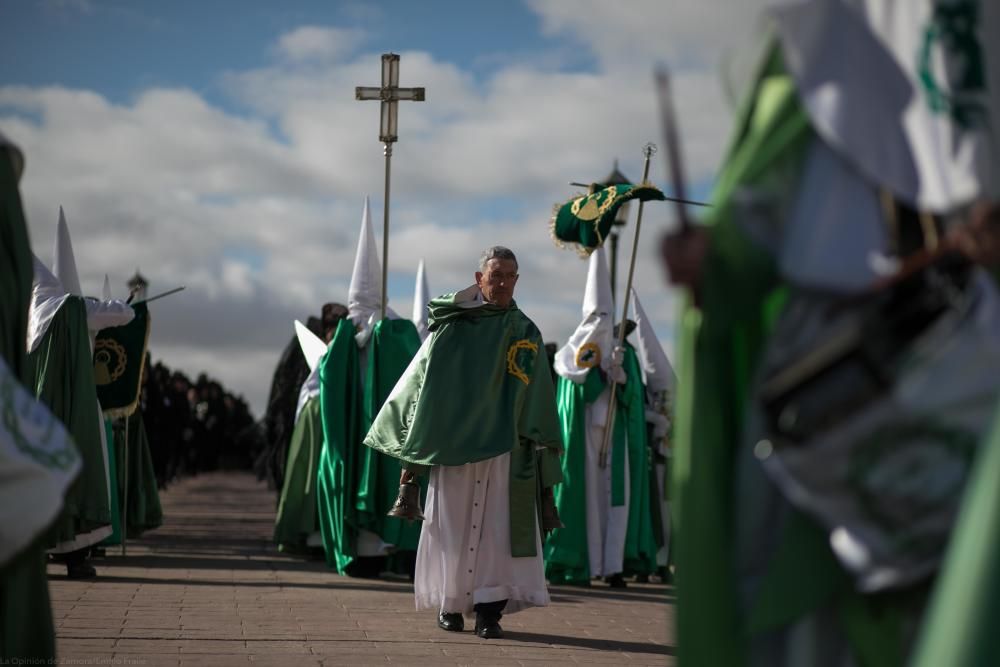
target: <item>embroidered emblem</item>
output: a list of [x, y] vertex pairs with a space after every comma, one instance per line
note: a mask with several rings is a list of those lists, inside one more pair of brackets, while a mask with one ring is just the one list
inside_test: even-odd
[[[127, 352], [123, 346], [110, 338], [96, 340], [95, 345], [94, 368], [96, 385], [101, 386], [111, 384], [117, 380], [124, 374], [127, 364]], [[110, 368], [114, 363], [114, 369]]]
[[601, 351], [599, 346], [594, 342], [587, 342], [578, 349], [575, 359], [577, 366], [581, 368], [592, 368], [601, 364]]
[[[961, 128], [970, 128], [985, 123], [987, 113], [983, 98], [986, 88], [984, 60], [977, 32], [979, 17], [977, 3], [970, 0], [960, 0], [952, 4], [939, 3], [935, 8], [931, 21], [924, 31], [923, 42], [918, 57], [918, 76], [931, 111], [939, 114], [948, 113]], [[948, 63], [947, 67], [935, 66], [934, 45], [939, 45]]]
[[508, 350], [507, 355], [507, 367], [508, 373], [519, 379], [526, 384], [530, 384], [530, 378], [522, 367], [517, 362], [517, 355], [520, 350], [529, 350], [537, 354], [538, 350], [538, 345], [527, 339], [523, 339], [513, 343]]

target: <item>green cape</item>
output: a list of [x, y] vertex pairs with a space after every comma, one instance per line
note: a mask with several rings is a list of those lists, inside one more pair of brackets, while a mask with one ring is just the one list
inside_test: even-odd
[[462, 307], [454, 293], [429, 302], [429, 328], [433, 335], [423, 346], [383, 406], [364, 441], [366, 445], [407, 462], [422, 465], [462, 465], [491, 458], [511, 451], [522, 441], [559, 450], [560, 440], [551, 376], [540, 331], [513, 303], [508, 309], [484, 303], [476, 307]]

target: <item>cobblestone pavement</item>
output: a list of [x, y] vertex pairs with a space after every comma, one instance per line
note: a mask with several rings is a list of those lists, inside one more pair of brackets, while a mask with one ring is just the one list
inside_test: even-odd
[[437, 629], [435, 614], [413, 610], [412, 584], [406, 581], [357, 579], [335, 575], [322, 562], [298, 559], [279, 553], [271, 541], [276, 496], [247, 472], [206, 474], [178, 482], [161, 495], [166, 520], [162, 527], [128, 544], [126, 557], [113, 547], [104, 558], [93, 560], [100, 578], [84, 582], [67, 580], [64, 566], [48, 565], [59, 660], [61, 664], [188, 665], [422, 665], [673, 665], [673, 591], [669, 586], [630, 583], [628, 589], [611, 589], [597, 582], [591, 588], [551, 587], [552, 605], [503, 617], [504, 640], [481, 640], [471, 632], [450, 633]]

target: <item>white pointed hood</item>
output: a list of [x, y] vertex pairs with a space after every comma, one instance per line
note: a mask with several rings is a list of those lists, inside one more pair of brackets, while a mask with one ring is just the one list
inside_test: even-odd
[[635, 346], [643, 377], [643, 382], [650, 391], [673, 391], [676, 383], [676, 375], [666, 354], [656, 335], [652, 325], [643, 308], [634, 287], [631, 293], [633, 311], [633, 318], [636, 324], [634, 335]]
[[112, 300], [112, 292], [109, 278], [107, 273], [105, 274], [104, 279], [102, 290], [102, 300], [107, 301]]
[[554, 364], [555, 370], [559, 375], [577, 383], [583, 383], [590, 368], [598, 365], [606, 369], [610, 362], [611, 352], [614, 346], [613, 327], [613, 306], [610, 279], [604, 248], [600, 247], [591, 253], [582, 309], [583, 320], [566, 344], [556, 352]]
[[[365, 346], [375, 324], [380, 316], [381, 306], [382, 272], [371, 222], [369, 200], [366, 196], [354, 267], [348, 295], [348, 316], [359, 330], [356, 336], [359, 346]], [[398, 319], [398, 315], [387, 306], [386, 316], [393, 319]]]
[[423, 259], [421, 259], [418, 266], [415, 285], [412, 322], [413, 321], [422, 341], [426, 339], [429, 334], [428, 323], [428, 313], [427, 309], [430, 299], [430, 292], [425, 270], [425, 264]]
[[348, 297], [348, 306], [349, 316], [356, 326], [364, 326], [373, 313], [379, 313], [381, 305], [381, 265], [378, 257], [375, 239], [372, 227], [368, 197], [365, 197], [364, 207], [359, 237]]
[[327, 344], [318, 336], [305, 325], [298, 320], [294, 320], [294, 327], [302, 353], [311, 372], [318, 367], [320, 360], [327, 350]]
[[34, 269], [34, 274], [28, 321], [26, 344], [28, 353], [33, 352], [45, 334], [55, 314], [70, 295], [66, 291], [59, 280], [44, 264], [38, 257], [33, 255]]
[[296, 423], [302, 410], [309, 399], [319, 395], [319, 364], [328, 347], [326, 343], [299, 320], [294, 320], [294, 326], [296, 335], [310, 372], [300, 389], [295, 416]]
[[60, 205], [53, 259], [53, 272], [68, 294], [83, 296], [72, 244], [65, 215], [62, 207]]

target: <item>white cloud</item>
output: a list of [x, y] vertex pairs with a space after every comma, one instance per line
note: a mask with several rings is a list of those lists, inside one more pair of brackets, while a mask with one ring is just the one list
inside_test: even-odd
[[366, 39], [365, 32], [355, 29], [348, 29], [326, 26], [302, 26], [279, 37], [276, 49], [281, 56], [295, 63], [311, 61], [331, 61], [354, 50]]
[[[136, 266], [153, 282], [152, 292], [187, 284], [186, 291], [153, 304], [153, 355], [191, 374], [203, 369], [249, 399], [258, 414], [263, 407], [275, 361], [292, 334], [290, 320], [316, 314], [324, 301], [345, 302], [364, 196], [371, 195], [373, 219], [381, 242], [383, 159], [378, 137], [378, 104], [354, 101], [354, 86], [379, 83], [379, 53], [356, 53], [360, 36], [338, 28], [307, 26], [278, 37], [278, 59], [268, 67], [222, 75], [226, 91], [241, 103], [242, 114], [229, 113], [188, 89], [147, 89], [129, 104], [115, 104], [95, 92], [58, 87], [0, 87], [0, 128], [25, 151], [27, 166], [22, 187], [35, 252], [49, 262], [59, 204], [65, 206], [85, 290], [97, 294], [105, 273], [110, 273], [117, 295]], [[591, 48], [600, 65], [593, 72], [563, 71], [548, 63], [534, 68], [522, 57], [482, 78], [424, 52], [402, 52], [401, 85], [427, 87], [427, 102], [400, 104], [400, 142], [394, 146], [389, 270], [391, 304], [399, 313], [410, 313], [417, 261], [424, 257], [432, 293], [439, 294], [469, 285], [481, 248], [499, 243], [515, 249], [522, 265], [517, 301], [551, 341], [563, 342], [577, 324], [586, 266], [572, 251], [556, 249], [549, 236], [551, 207], [577, 193], [567, 182], [603, 178], [618, 157], [622, 171], [637, 180], [642, 171], [641, 147], [649, 140], [659, 143], [659, 120], [651, 79], [654, 62], [682, 57], [686, 64], [676, 72], [675, 89], [690, 180], [710, 180], [729, 134], [730, 117], [716, 76], [719, 40], [740, 33], [748, 8], [720, 10], [720, 2], [700, 3], [714, 10], [650, 4], [573, 4], [536, 0], [532, 3], [546, 29]], [[667, 348], [671, 347], [674, 304], [655, 250], [672, 212], [667, 206], [647, 205], [636, 276], [639, 293]], [[622, 295], [634, 222], [622, 238], [618, 286]], [[652, 164], [653, 181], [664, 185], [662, 152]]]

